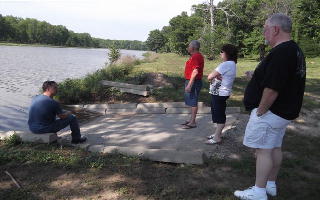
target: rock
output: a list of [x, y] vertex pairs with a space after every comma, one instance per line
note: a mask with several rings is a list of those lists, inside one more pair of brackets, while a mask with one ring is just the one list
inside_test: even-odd
[[8, 138], [14, 134], [18, 136], [22, 139], [23, 142], [27, 142], [42, 143], [51, 143], [57, 141], [58, 137], [56, 133], [55, 133], [35, 134], [30, 132], [24, 131], [10, 131], [6, 132], [0, 132], [0, 139], [3, 140], [7, 138]]

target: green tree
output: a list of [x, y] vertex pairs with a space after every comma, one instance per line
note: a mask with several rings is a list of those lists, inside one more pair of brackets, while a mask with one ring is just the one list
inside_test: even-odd
[[165, 43], [165, 38], [161, 32], [161, 31], [157, 29], [150, 32], [148, 38], [146, 42], [147, 47], [148, 45], [149, 50], [158, 52], [160, 49], [164, 47]]
[[120, 51], [115, 45], [112, 45], [109, 50], [108, 57], [108, 58], [110, 62], [110, 64], [112, 64], [117, 61], [120, 57], [121, 56]]

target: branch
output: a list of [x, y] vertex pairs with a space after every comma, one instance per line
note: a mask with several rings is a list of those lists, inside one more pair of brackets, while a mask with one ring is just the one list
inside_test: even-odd
[[7, 171], [4, 172], [8, 175], [18, 188], [22, 188], [21, 187], [11, 174]]

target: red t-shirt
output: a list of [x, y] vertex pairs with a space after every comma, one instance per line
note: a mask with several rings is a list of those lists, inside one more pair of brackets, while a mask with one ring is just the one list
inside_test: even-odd
[[198, 73], [195, 79], [197, 80], [201, 80], [203, 76], [204, 60], [203, 55], [202, 57], [201, 53], [194, 53], [186, 63], [185, 65], [185, 69], [184, 76], [185, 74], [185, 79], [190, 80], [191, 76], [192, 73], [194, 69], [198, 69]]

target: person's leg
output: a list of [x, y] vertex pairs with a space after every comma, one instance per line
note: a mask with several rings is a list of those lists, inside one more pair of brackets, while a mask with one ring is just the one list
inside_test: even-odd
[[255, 185], [260, 188], [265, 188], [270, 174], [272, 169], [273, 169], [273, 159], [272, 157], [273, 153], [273, 149], [256, 149], [256, 178]]
[[273, 167], [269, 175], [268, 180], [269, 181], [276, 181], [278, 173], [279, 172], [283, 157], [282, 155], [282, 151], [280, 147], [278, 148], [274, 148], [272, 152]]
[[194, 126], [195, 124], [196, 126], [196, 117], [198, 109], [198, 107], [191, 107], [191, 117], [188, 125]]
[[77, 120], [75, 116], [73, 115], [69, 115], [67, 118], [63, 119], [59, 119], [54, 122], [48, 127], [47, 131], [50, 132], [57, 132], [66, 127], [69, 125], [72, 132], [71, 135], [73, 140], [76, 140], [80, 138], [81, 137], [79, 125]]
[[70, 126], [72, 138], [73, 140], [77, 140], [81, 138], [80, 129], [79, 124], [77, 118], [73, 115], [68, 116], [71, 118], [70, 121]]
[[217, 96], [218, 100], [218, 110], [217, 108], [219, 115], [219, 120], [217, 122], [217, 127], [215, 133], [215, 139], [217, 142], [221, 141], [222, 133], [224, 126], [225, 128], [226, 116], [226, 102], [229, 97], [227, 96]]
[[191, 117], [188, 124], [186, 125], [192, 126], [196, 126], [196, 118], [198, 110], [198, 99], [200, 91], [202, 87], [202, 81], [200, 80], [195, 80], [194, 84], [193, 85], [190, 93]]
[[217, 124], [216, 129], [214, 135], [214, 139], [216, 142], [220, 142], [222, 139], [221, 140], [222, 135], [222, 131], [225, 126], [225, 124]]

